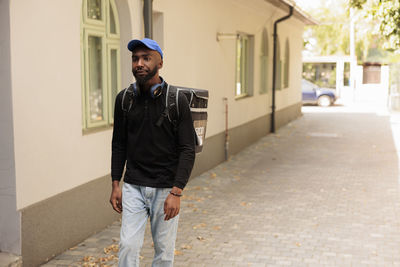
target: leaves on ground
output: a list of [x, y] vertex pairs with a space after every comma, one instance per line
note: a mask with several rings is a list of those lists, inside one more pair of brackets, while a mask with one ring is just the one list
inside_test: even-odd
[[94, 260], [95, 258], [92, 256], [85, 256], [83, 259], [84, 262], [89, 262]]
[[210, 174], [210, 178], [215, 179], [217, 176], [217, 174], [213, 172]]
[[113, 244], [105, 248], [104, 249], [104, 253], [106, 254], [110, 254], [112, 252], [119, 252], [119, 245], [117, 244]]
[[175, 248], [174, 253], [175, 256], [183, 255], [183, 252], [179, 250], [176, 250]]
[[205, 238], [201, 237], [203, 236], [198, 236], [197, 239], [201, 241], [205, 241]]
[[206, 224], [205, 223], [201, 223], [195, 226], [193, 226], [193, 229], [196, 230], [197, 229], [206, 227]]

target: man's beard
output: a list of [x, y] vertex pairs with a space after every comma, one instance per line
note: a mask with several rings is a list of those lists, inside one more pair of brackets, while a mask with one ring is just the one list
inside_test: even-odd
[[158, 70], [158, 66], [156, 66], [151, 70], [144, 76], [137, 76], [136, 73], [137, 72], [136, 70], [132, 70], [132, 72], [135, 78], [137, 83], [141, 86], [145, 85], [146, 82], [155, 76]]

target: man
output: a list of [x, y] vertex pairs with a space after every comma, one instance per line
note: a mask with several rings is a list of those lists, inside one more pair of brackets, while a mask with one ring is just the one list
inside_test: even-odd
[[[150, 218], [155, 253], [152, 266], [173, 266], [174, 251], [182, 192], [188, 180], [194, 163], [195, 153], [195, 139], [192, 119], [187, 99], [184, 95], [179, 95], [178, 102], [180, 112], [176, 123], [171, 122], [165, 115], [165, 98], [168, 85], [158, 74], [163, 65], [163, 53], [158, 44], [153, 40], [146, 38], [142, 40], [133, 40], [128, 43], [128, 48], [132, 53], [132, 71], [137, 83], [132, 85], [133, 91], [132, 95], [125, 95], [132, 98], [130, 110], [125, 106], [124, 90], [118, 94], [115, 101], [114, 126], [112, 144], [112, 165], [111, 169], [112, 183], [112, 191], [110, 201], [115, 211], [122, 214], [122, 220], [120, 238], [119, 266], [130, 267], [139, 266], [139, 253], [142, 246], [147, 219]], [[126, 168], [122, 192], [119, 183], [126, 163]]]

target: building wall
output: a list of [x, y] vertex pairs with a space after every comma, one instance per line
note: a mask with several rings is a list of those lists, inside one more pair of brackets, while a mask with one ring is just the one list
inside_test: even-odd
[[[111, 129], [89, 134], [82, 134], [81, 64], [80, 31], [81, 1], [42, 0], [38, 1], [18, 0], [11, 3], [11, 47], [14, 119], [15, 154], [17, 165], [17, 207], [20, 209], [105, 175], [109, 173]], [[273, 21], [285, 14], [276, 8], [269, 5], [263, 1], [254, 1], [254, 7], [249, 8], [251, 2], [232, 1], [180, 1], [176, 0], [167, 2], [155, 0], [153, 9], [164, 13], [165, 58], [165, 62], [162, 74], [170, 83], [210, 90], [209, 117], [207, 136], [210, 137], [224, 131], [225, 119], [223, 97], [227, 97], [229, 106], [229, 127], [236, 127], [263, 116], [269, 112], [271, 93], [259, 95], [259, 50], [263, 26], [267, 27], [271, 36]], [[254, 96], [236, 100], [234, 94], [235, 72], [235, 40], [216, 41], [216, 32], [235, 33], [239, 31], [255, 35], [254, 80]], [[299, 85], [301, 69], [300, 57], [302, 24], [293, 19], [279, 24], [282, 52], [285, 38], [289, 38], [291, 47], [290, 87], [277, 92], [277, 110], [282, 109], [300, 101]], [[121, 39], [123, 85], [131, 82], [129, 56], [125, 45], [130, 36], [142, 37], [140, 13], [141, 1], [129, 1], [131, 27], [132, 33], [123, 35]], [[270, 45], [270, 56], [272, 64], [272, 45]], [[120, 21], [125, 21], [125, 17], [120, 15]]]
[[[14, 122], [15, 154], [17, 165], [17, 208], [21, 209], [60, 193], [110, 173], [111, 129], [89, 134], [82, 134], [81, 50], [80, 38], [82, 1], [41, 0], [37, 1], [18, 0], [11, 2], [11, 46]], [[121, 9], [121, 13], [126, 16], [120, 25], [126, 29], [121, 33], [122, 75], [123, 83], [128, 84], [132, 79], [130, 73], [130, 58], [126, 48], [126, 43], [132, 36], [140, 36], [140, 0], [129, 2], [121, 1], [128, 9]], [[133, 21], [133, 25], [126, 23]]]
[[[21, 214], [22, 253], [25, 266], [34, 266], [78, 242], [117, 218], [108, 203], [110, 188], [109, 182], [112, 128], [88, 133], [82, 133], [81, 43], [81, 1], [41, 0], [15, 0], [10, 3], [10, 26], [11, 60], [10, 89], [12, 84], [12, 109], [5, 113], [13, 117], [13, 129], [15, 159], [16, 205]], [[210, 93], [207, 138], [204, 152], [198, 156], [193, 174], [198, 174], [224, 160], [225, 108], [223, 98], [228, 98], [229, 114], [228, 123], [231, 135], [229, 155], [235, 153], [269, 132], [271, 97], [271, 86], [266, 94], [259, 94], [260, 74], [260, 52], [262, 31], [266, 26], [269, 36], [269, 72], [272, 72], [272, 43], [273, 21], [287, 14], [261, 0], [246, 1], [242, 0], [165, 1], [154, 0], [154, 11], [161, 13], [163, 29], [164, 65], [161, 74], [170, 84], [207, 89]], [[302, 23], [293, 19], [278, 24], [282, 52], [287, 37], [290, 42], [291, 53], [290, 78], [289, 87], [277, 92], [277, 127], [300, 115], [300, 89], [301, 69]], [[235, 40], [216, 41], [216, 32], [233, 33], [242, 32], [254, 35], [254, 50], [253, 95], [235, 100]], [[132, 81], [130, 55], [125, 46], [130, 39], [143, 37], [142, 0], [116, 0], [121, 25], [121, 59], [122, 83], [125, 87]], [[52, 226], [53, 235], [46, 232]], [[69, 238], [54, 238], [55, 234]]]
[[[198, 1], [186, 1], [172, 0], [168, 1], [154, 0], [154, 11], [164, 13], [165, 62], [162, 74], [172, 83], [190, 87], [210, 89], [209, 112], [207, 135], [209, 137], [224, 131], [225, 123], [224, 105], [223, 98], [228, 97], [229, 113], [229, 127], [236, 127], [263, 116], [270, 112], [271, 92], [259, 95], [260, 76], [259, 63], [262, 32], [264, 27], [268, 29], [269, 39], [269, 71], [272, 72], [272, 45], [273, 21], [287, 14], [262, 0], [249, 1], [229, 0], [214, 1], [210, 0]], [[284, 51], [285, 39], [289, 38], [291, 46], [291, 75], [289, 88], [277, 92], [277, 110], [282, 109], [301, 101], [299, 88], [301, 76], [301, 57], [303, 24], [293, 19], [279, 24], [281, 51]], [[217, 32], [232, 33], [242, 32], [254, 35], [254, 71], [253, 76], [254, 96], [235, 100], [235, 71], [236, 39], [216, 41]], [[272, 86], [271, 78], [268, 82]]]
[[16, 208], [16, 195], [15, 172], [14, 147], [13, 128], [12, 93], [11, 73], [10, 66], [11, 62], [10, 53], [10, 27], [9, 0], [1, 0], [0, 3], [0, 82], [0, 127], [1, 131], [0, 138], [0, 210], [1, 214], [0, 219], [0, 251], [4, 251], [17, 254], [20, 254], [20, 216]]

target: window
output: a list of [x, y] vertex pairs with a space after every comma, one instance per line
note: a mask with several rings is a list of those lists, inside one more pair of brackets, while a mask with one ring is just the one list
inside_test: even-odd
[[83, 114], [83, 129], [87, 129], [102, 126], [107, 126], [112, 124], [115, 98], [120, 88], [120, 44], [119, 21], [117, 10], [114, 0], [83, 0], [82, 15], [81, 39], [82, 55], [82, 84]]
[[252, 51], [253, 37], [249, 35], [243, 34], [239, 34], [236, 43], [236, 86], [235, 95], [238, 97], [242, 96], [251, 95], [251, 91], [252, 81], [250, 76], [252, 63]]
[[282, 63], [280, 53], [280, 45], [279, 36], [277, 36], [276, 53], [275, 63], [276, 65], [275, 87], [278, 91], [279, 90], [282, 88], [282, 77], [281, 73], [282, 69]]
[[285, 47], [285, 51], [284, 68], [284, 79], [283, 77], [284, 83], [284, 88], [288, 88], [289, 86], [289, 73], [290, 65], [289, 67], [290, 61], [290, 52], [289, 41], [290, 40], [286, 39]]
[[260, 94], [267, 93], [268, 83], [268, 37], [267, 30], [264, 28], [262, 36], [261, 44], [260, 63]]

